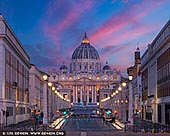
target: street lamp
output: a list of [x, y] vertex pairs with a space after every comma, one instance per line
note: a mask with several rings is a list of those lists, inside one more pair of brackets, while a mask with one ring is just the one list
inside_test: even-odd
[[48, 76], [47, 75], [43, 75], [43, 78], [46, 82], [48, 80]]
[[52, 83], [50, 82], [48, 82], [48, 86], [51, 87], [52, 85]]
[[52, 88], [53, 92], [55, 89], [54, 85]]
[[120, 87], [118, 87], [118, 89], [120, 92], [122, 88]]
[[124, 83], [123, 81], [122, 86], [125, 87], [126, 85], [125, 81]]
[[133, 76], [131, 75], [129, 75], [128, 78], [131, 82], [133, 80]]

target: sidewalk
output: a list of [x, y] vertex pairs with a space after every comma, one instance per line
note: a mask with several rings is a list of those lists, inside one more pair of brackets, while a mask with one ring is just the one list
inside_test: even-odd
[[116, 129], [121, 130], [124, 132], [140, 133], [155, 134], [161, 134], [170, 133], [170, 126], [168, 126], [156, 123], [152, 123], [151, 121], [142, 120], [140, 119], [135, 123], [137, 124], [132, 125], [124, 124], [118, 120], [114, 120], [116, 121], [111, 124], [116, 128]]
[[35, 122], [33, 122], [33, 121], [29, 119], [30, 120], [26, 120], [22, 122], [20, 122], [16, 124], [14, 124], [7, 126], [1, 128], [2, 131], [20, 131], [27, 130], [28, 131], [32, 129], [30, 128], [35, 128], [36, 126]]

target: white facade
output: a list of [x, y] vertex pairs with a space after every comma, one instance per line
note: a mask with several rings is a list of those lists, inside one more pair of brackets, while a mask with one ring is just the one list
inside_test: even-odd
[[141, 59], [142, 65], [141, 70], [142, 74], [142, 78], [143, 108], [143, 118], [146, 119], [152, 120], [154, 122], [158, 122], [164, 124], [170, 124], [170, 72], [170, 23], [170, 19], [167, 23], [156, 37], [151, 44], [148, 45], [148, 48], [144, 54]]
[[[0, 76], [0, 111], [1, 115], [0, 120], [0, 124], [2, 125], [6, 125], [15, 124], [22, 121], [29, 119], [29, 101], [28, 103], [29, 97], [28, 99], [29, 91], [29, 67], [30, 67], [29, 63], [30, 59], [29, 57], [23, 48], [21, 44], [4, 19], [2, 15], [0, 15]], [[7, 117], [7, 121], [6, 123], [6, 118], [5, 113], [9, 113], [9, 117]]]
[[29, 80], [30, 78], [29, 85], [29, 90], [30, 94], [29, 95], [29, 101], [32, 114], [33, 113], [35, 112], [35, 113], [39, 111], [42, 112], [43, 110], [43, 82], [44, 82], [40, 71], [37, 69], [35, 65], [31, 65], [31, 67], [29, 71]]

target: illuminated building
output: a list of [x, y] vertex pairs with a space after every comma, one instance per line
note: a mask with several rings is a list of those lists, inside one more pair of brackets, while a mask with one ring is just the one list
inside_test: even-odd
[[62, 93], [63, 96], [71, 100], [73, 107], [76, 106], [84, 106], [95, 107], [99, 104], [100, 100], [107, 97], [112, 93], [114, 84], [117, 84], [120, 80], [121, 75], [119, 70], [113, 69], [109, 66], [108, 61], [102, 68], [101, 60], [100, 62], [100, 57], [97, 51], [90, 43], [86, 35], [87, 34], [85, 34], [82, 40], [81, 45], [76, 48], [73, 53], [70, 65], [70, 67], [63, 63], [59, 69], [57, 70], [52, 70], [50, 73], [50, 78], [49, 80], [58, 86], [58, 90]]

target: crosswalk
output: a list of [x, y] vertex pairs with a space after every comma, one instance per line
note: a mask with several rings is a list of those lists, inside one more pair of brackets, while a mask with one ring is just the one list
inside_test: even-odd
[[123, 129], [118, 125], [116, 123], [112, 123], [112, 124], [116, 129], [121, 130]]
[[114, 122], [122, 128], [126, 127], [124, 126], [126, 125], [117, 120], [114, 120], [116, 121]]
[[[76, 122], [79, 129], [83, 127], [82, 125], [81, 127], [82, 123], [86, 123], [84, 122], [96, 125], [96, 127], [101, 129], [102, 128], [106, 129], [110, 128], [108, 129], [112, 128], [112, 130], [122, 130], [123, 128], [122, 122], [121, 124], [117, 119], [116, 122], [111, 123], [103, 121], [103, 119], [101, 118], [67, 118], [66, 121], [68, 123], [75, 124], [72, 122]], [[85, 127], [89, 127], [90, 128], [88, 125]], [[92, 130], [94, 128], [92, 127], [91, 127]]]

